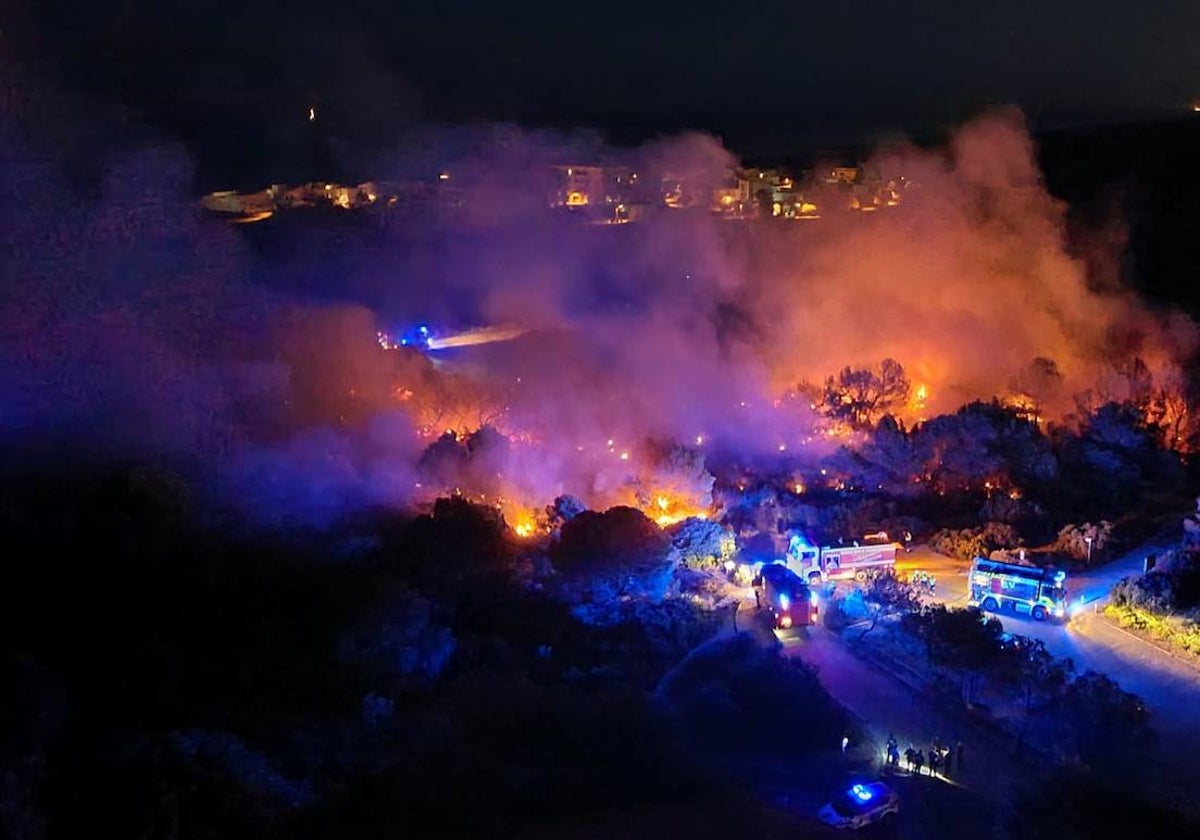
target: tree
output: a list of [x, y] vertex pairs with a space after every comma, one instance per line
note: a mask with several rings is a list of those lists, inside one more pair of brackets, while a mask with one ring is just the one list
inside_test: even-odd
[[911, 438], [902, 425], [892, 415], [884, 415], [868, 441], [856, 453], [862, 467], [861, 475], [856, 483], [867, 488], [883, 487], [894, 495], [909, 495], [921, 489], [913, 480], [920, 472], [920, 463]]
[[1078, 770], [1056, 770], [1050, 774], [1033, 776], [1018, 796], [1008, 818], [1008, 836], [1016, 840], [1091, 840], [1098, 837], [1139, 837], [1178, 838], [1200, 836], [1200, 827], [1183, 815], [1155, 803], [1145, 795], [1145, 787], [1137, 783], [1137, 774], [1123, 773], [1119, 782]]
[[1186, 394], [1178, 387], [1163, 387], [1156, 392], [1146, 406], [1145, 415], [1146, 424], [1155, 431], [1161, 445], [1168, 449], [1190, 454], [1196, 451], [1200, 428], [1197, 427], [1196, 412], [1191, 410], [1191, 402]]
[[514, 566], [514, 553], [502, 515], [497, 508], [475, 504], [458, 497], [436, 499], [432, 514], [415, 518], [404, 530], [403, 539], [396, 553], [399, 566], [427, 591], [450, 594], [483, 583], [487, 579], [508, 574]]
[[[845, 367], [837, 374], [828, 377], [814, 408], [829, 417], [846, 422], [855, 428], [864, 429], [871, 428], [881, 416], [904, 406], [909, 398], [911, 383], [899, 362], [889, 358], [883, 360], [875, 369]], [[806, 390], [802, 384], [800, 391]]]
[[913, 435], [914, 454], [921, 464], [922, 480], [930, 489], [943, 493], [982, 488], [987, 478], [1004, 473], [1004, 461], [993, 451], [999, 436], [990, 418], [979, 413], [963, 410], [955, 414], [936, 417], [917, 428]]
[[1009, 524], [997, 522], [989, 522], [981, 528], [954, 530], [944, 529], [935, 533], [930, 539], [930, 545], [934, 550], [946, 555], [969, 561], [977, 557], [988, 557], [996, 550], [1016, 548], [1019, 541], [1016, 530]]
[[587, 506], [578, 498], [569, 494], [559, 496], [554, 499], [553, 503], [545, 508], [545, 515], [547, 530], [555, 536], [560, 534], [562, 526], [569, 522], [577, 516], [587, 510]]
[[710, 520], [693, 517], [685, 520], [668, 529], [672, 542], [684, 564], [694, 569], [715, 568], [732, 557], [736, 549], [734, 538], [724, 527]]
[[558, 587], [560, 596], [580, 606], [576, 614], [587, 623], [606, 624], [621, 620], [620, 604], [631, 598], [663, 599], [673, 577], [679, 559], [666, 534], [653, 522], [637, 509], [619, 506], [602, 513], [587, 510], [563, 525], [559, 539], [551, 548], [551, 558], [559, 576]]
[[1114, 525], [1111, 521], [1101, 520], [1098, 524], [1086, 523], [1081, 525], [1068, 524], [1061, 529], [1054, 544], [1055, 548], [1068, 554], [1078, 560], [1085, 560], [1105, 549], [1111, 541]]
[[556, 565], [563, 571], [633, 568], [658, 559], [669, 546], [670, 541], [661, 529], [641, 512], [634, 508], [618, 506], [603, 512], [584, 511], [563, 525], [559, 540], [552, 549], [552, 557]]
[[1018, 732], [1016, 749], [1020, 751], [1026, 739], [1036, 714], [1048, 707], [1060, 703], [1074, 671], [1073, 662], [1069, 659], [1058, 659], [1047, 650], [1043, 641], [1016, 635], [1005, 647], [1000, 664], [1000, 677], [1015, 694], [1022, 717]]
[[858, 640], [862, 640], [868, 633], [875, 629], [879, 622], [890, 617], [910, 613], [920, 609], [921, 604], [919, 596], [911, 585], [898, 579], [891, 569], [871, 573], [862, 591], [862, 598], [867, 609], [869, 625], [858, 635]]
[[908, 613], [902, 616], [902, 626], [924, 643], [927, 657], [933, 666], [959, 673], [961, 696], [965, 704], [972, 705], [982, 689], [986, 674], [1000, 662], [1004, 653], [1002, 641], [1003, 627], [999, 620], [984, 614], [974, 607], [963, 609], [949, 609], [940, 604], [925, 606], [920, 612]]
[[1061, 395], [1063, 384], [1063, 377], [1054, 360], [1044, 357], [1034, 357], [1010, 382], [1010, 388], [1018, 400], [1026, 405], [1031, 418], [1036, 421], [1040, 421], [1045, 408], [1057, 401]]
[[1073, 749], [1073, 753], [1063, 757], [1074, 758], [1091, 767], [1119, 767], [1144, 755], [1154, 744], [1154, 732], [1150, 725], [1149, 711], [1140, 697], [1124, 690], [1108, 676], [1089, 670], [1074, 679], [1064, 692], [1060, 725], [1067, 736], [1064, 743]]

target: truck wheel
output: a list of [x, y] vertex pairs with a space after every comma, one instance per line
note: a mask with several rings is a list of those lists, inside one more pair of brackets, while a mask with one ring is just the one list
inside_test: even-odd
[[987, 597], [981, 604], [981, 609], [986, 612], [999, 612], [998, 604], [995, 598], [991, 597]]
[[864, 583], [867, 578], [866, 571], [860, 570], [855, 572], [855, 580], [860, 583]]
[[1043, 606], [1039, 605], [1033, 608], [1032, 613], [1032, 617], [1037, 621], [1044, 621], [1047, 617], [1047, 612]]
[[811, 572], [808, 577], [809, 585], [812, 586], [818, 586], [821, 582], [821, 576], [819, 572]]

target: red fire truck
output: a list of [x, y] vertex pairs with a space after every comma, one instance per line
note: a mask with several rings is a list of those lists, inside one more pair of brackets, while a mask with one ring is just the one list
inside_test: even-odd
[[816, 595], [803, 580], [781, 563], [765, 564], [756, 577], [755, 584], [761, 591], [757, 598], [761, 606], [765, 606], [771, 612], [776, 630], [810, 625], [816, 623], [818, 611]]

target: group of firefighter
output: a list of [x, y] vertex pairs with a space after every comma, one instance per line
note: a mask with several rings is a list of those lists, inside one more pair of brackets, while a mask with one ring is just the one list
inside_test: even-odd
[[[903, 754], [907, 771], [921, 776], [927, 761], [930, 776], [942, 775], [948, 777], [956, 766], [961, 771], [963, 759], [963, 745], [960, 740], [956, 746], [944, 745], [935, 736], [926, 756], [925, 750], [916, 749], [910, 744]], [[889, 734], [886, 746], [886, 765], [889, 770], [899, 770], [901, 754], [895, 737]]]
[[911, 573], [908, 580], [909, 584], [920, 593], [928, 594], [931, 598], [935, 594], [936, 582], [936, 577], [931, 573], [917, 570]]

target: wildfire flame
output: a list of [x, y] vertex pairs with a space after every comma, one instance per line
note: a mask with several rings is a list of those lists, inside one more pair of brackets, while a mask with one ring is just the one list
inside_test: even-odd
[[661, 527], [666, 527], [691, 518], [707, 519], [709, 515], [708, 511], [699, 507], [694, 500], [689, 499], [682, 495], [676, 495], [661, 491], [654, 496], [652, 505], [646, 506], [639, 506], [647, 515], [651, 515], [655, 522]]

